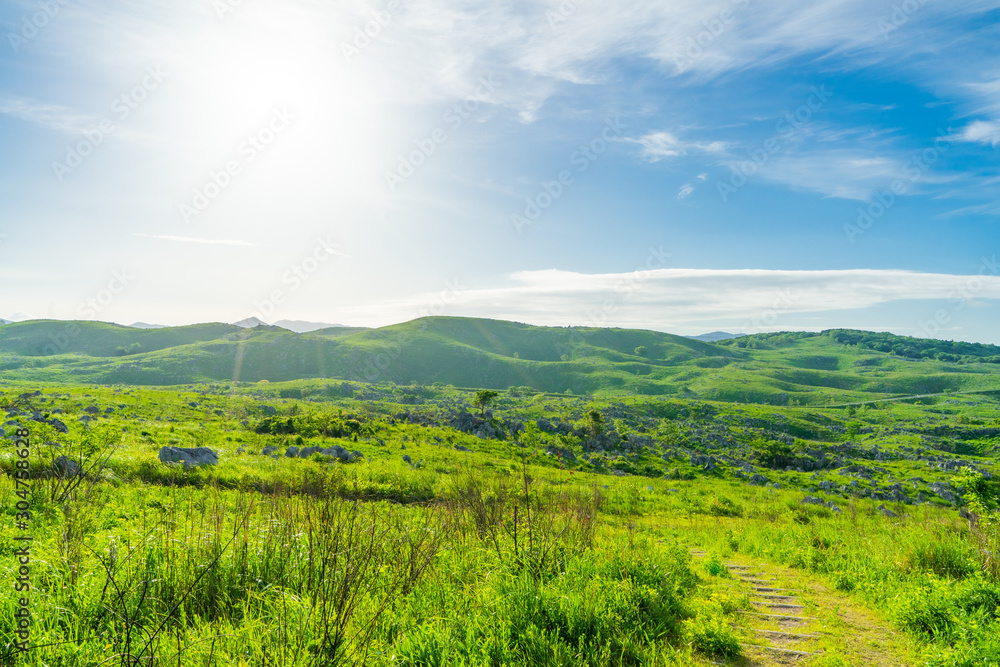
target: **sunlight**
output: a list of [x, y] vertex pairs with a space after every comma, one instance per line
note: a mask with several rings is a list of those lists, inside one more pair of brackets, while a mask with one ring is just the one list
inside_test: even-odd
[[182, 76], [176, 77], [187, 89], [178, 102], [176, 121], [185, 124], [191, 141], [184, 149], [204, 167], [215, 169], [235, 159], [260, 188], [253, 200], [301, 204], [303, 199], [324, 202], [361, 198], [378, 193], [379, 179], [373, 157], [378, 154], [379, 128], [385, 124], [361, 69], [350, 65], [336, 47], [329, 24], [324, 25], [305, 10], [272, 4], [240, 7], [239, 13], [228, 18], [223, 30], [212, 33], [210, 38], [193, 40], [183, 57]]

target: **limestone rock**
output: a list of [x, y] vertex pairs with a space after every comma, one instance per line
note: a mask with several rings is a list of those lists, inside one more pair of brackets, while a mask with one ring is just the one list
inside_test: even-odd
[[217, 465], [219, 461], [217, 453], [209, 448], [205, 447], [191, 448], [169, 447], [162, 447], [159, 453], [159, 460], [164, 463], [183, 463], [184, 467], [199, 466]]

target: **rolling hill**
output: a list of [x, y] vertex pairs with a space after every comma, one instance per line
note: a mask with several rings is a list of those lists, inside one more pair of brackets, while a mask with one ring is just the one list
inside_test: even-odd
[[481, 388], [527, 387], [550, 393], [674, 395], [724, 401], [781, 405], [845, 403], [899, 395], [1000, 389], [1000, 348], [841, 330], [818, 333], [761, 334], [712, 343], [653, 331], [575, 327], [539, 327], [519, 323], [470, 318], [430, 317], [376, 329], [337, 327], [300, 334], [275, 326], [248, 328], [218, 323], [144, 330], [96, 322], [30, 321], [0, 327], [0, 375], [8, 381], [167, 385], [239, 380], [244, 382], [331, 379], [400, 384], [443, 384]]

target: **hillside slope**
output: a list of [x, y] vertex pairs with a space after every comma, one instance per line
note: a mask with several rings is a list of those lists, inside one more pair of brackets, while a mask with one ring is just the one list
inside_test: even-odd
[[250, 382], [325, 378], [394, 384], [447, 384], [500, 389], [519, 385], [547, 392], [585, 394], [620, 393], [688, 396], [720, 401], [782, 405], [843, 403], [890, 396], [996, 389], [1000, 386], [1000, 347], [963, 345], [841, 330], [818, 333], [765, 334], [712, 343], [651, 331], [571, 327], [542, 327], [486, 319], [431, 317], [377, 329], [338, 329], [299, 334], [277, 327], [241, 328], [223, 323], [145, 330], [101, 323], [38, 321], [0, 326], [0, 370], [5, 380], [112, 384], [167, 385], [236, 380]]

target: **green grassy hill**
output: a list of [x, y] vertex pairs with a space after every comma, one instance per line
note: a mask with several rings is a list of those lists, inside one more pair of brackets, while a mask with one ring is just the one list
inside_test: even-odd
[[148, 352], [200, 342], [216, 340], [240, 331], [239, 326], [217, 323], [155, 329], [138, 329], [109, 323], [39, 320], [7, 324], [0, 327], [0, 349], [3, 353], [30, 356], [50, 356], [60, 354], [80, 354], [97, 357], [121, 356], [127, 353]]
[[341, 328], [298, 334], [276, 327], [240, 328], [232, 325], [213, 324], [146, 330], [92, 322], [33, 321], [0, 326], [0, 371], [10, 380], [112, 384], [169, 385], [208, 381], [283, 381], [322, 378], [406, 384], [440, 384], [501, 389], [519, 385], [550, 393], [673, 395], [731, 402], [780, 405], [849, 403], [893, 396], [997, 389], [1000, 385], [1000, 348], [841, 330], [818, 333], [761, 334], [712, 343], [651, 331], [573, 327], [539, 327], [519, 323], [470, 318], [430, 317], [377, 329]]

